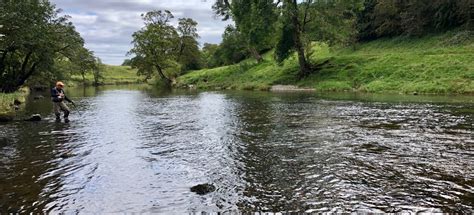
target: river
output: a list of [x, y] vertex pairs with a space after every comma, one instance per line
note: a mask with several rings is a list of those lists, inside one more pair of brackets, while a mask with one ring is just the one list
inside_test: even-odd
[[[78, 105], [72, 108], [71, 123], [55, 123], [50, 100], [30, 100], [21, 114], [40, 113], [45, 119], [40, 122], [17, 121], [0, 124], [0, 212], [104, 213], [109, 212], [174, 213], [224, 212], [391, 212], [431, 212], [472, 213], [474, 205], [474, 96], [419, 96], [259, 92], [245, 91], [219, 91], [215, 92], [181, 91], [166, 92], [137, 86], [65, 89]], [[204, 183], [214, 184], [216, 191], [200, 196], [190, 191], [190, 187]]]

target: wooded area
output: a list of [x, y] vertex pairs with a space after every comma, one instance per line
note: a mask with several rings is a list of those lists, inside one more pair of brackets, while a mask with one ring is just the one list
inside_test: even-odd
[[69, 21], [70, 17], [66, 15], [58, 15], [62, 12], [48, 1], [36, 0], [27, 1], [3, 0], [0, 3], [0, 90], [3, 92], [14, 92], [29, 80], [36, 79], [40, 82], [45, 83], [51, 83], [55, 80], [62, 80], [68, 78], [72, 74], [77, 74], [84, 77], [85, 73], [92, 72], [100, 83], [100, 69], [101, 62], [93, 53], [84, 47], [84, 40], [76, 30], [73, 24]]

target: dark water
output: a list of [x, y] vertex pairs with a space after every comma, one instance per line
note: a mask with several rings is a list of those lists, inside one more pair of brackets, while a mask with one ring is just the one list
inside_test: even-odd
[[[16, 122], [0, 124], [0, 212], [64, 212], [68, 213], [113, 212], [150, 212], [169, 213], [218, 212], [412, 212], [449, 212], [472, 213], [474, 205], [474, 97], [424, 97], [296, 94], [278, 94], [254, 92], [164, 92], [124, 87], [113, 89], [84, 89], [68, 90], [78, 105], [73, 111], [70, 124], [55, 123], [49, 100], [29, 101], [24, 114], [39, 113], [49, 118], [42, 122]], [[202, 196], [191, 192], [190, 187], [203, 183], [213, 183], [217, 188], [215, 192]]]

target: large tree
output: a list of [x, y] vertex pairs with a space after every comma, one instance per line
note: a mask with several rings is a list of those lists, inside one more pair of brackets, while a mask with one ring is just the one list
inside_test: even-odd
[[300, 6], [306, 6], [304, 7], [308, 8], [312, 1], [304, 1], [300, 4], [298, 4], [297, 0], [283, 0], [282, 13], [281, 21], [282, 21], [279, 40], [278, 40], [275, 53], [276, 59], [280, 62], [287, 58], [293, 50], [297, 52], [298, 59], [299, 65], [299, 70], [298, 77], [303, 78], [309, 75], [311, 71], [311, 67], [308, 59], [306, 53], [305, 46], [303, 42], [303, 32], [305, 28], [306, 20], [307, 16], [306, 14], [308, 9], [303, 9], [306, 10], [301, 18]]
[[200, 69], [201, 65], [201, 54], [199, 50], [199, 44], [197, 40], [199, 36], [197, 32], [197, 27], [198, 23], [190, 18], [180, 18], [178, 21], [177, 31], [180, 37], [179, 49], [178, 56], [178, 61], [181, 65], [182, 73], [189, 70], [193, 70]]
[[103, 64], [101, 59], [97, 57], [95, 59], [94, 66], [92, 70], [92, 72], [94, 80], [93, 84], [94, 86], [98, 86], [102, 84], [103, 84], [103, 80], [104, 78], [103, 73], [105, 72], [106, 68], [107, 67]]
[[273, 36], [275, 33], [275, 24], [278, 17], [276, 3], [272, 0], [235, 0], [231, 1], [227, 0], [217, 0], [213, 6], [215, 13], [224, 17], [224, 20], [231, 18], [235, 21], [237, 30], [241, 33], [248, 50], [258, 62], [261, 62], [263, 59], [259, 52], [271, 48], [273, 45]]
[[49, 70], [53, 67], [55, 60], [62, 58], [70, 58], [75, 54], [75, 50], [82, 48], [84, 43], [82, 39], [66, 16], [58, 16], [59, 11], [48, 0], [30, 0], [26, 1], [6, 0], [0, 1], [0, 90], [3, 92], [12, 92], [16, 90], [26, 82], [32, 75]]
[[93, 72], [96, 68], [96, 59], [94, 56], [93, 52], [88, 50], [84, 48], [83, 48], [76, 50], [76, 51], [75, 55], [70, 58], [71, 62], [71, 68], [74, 74], [76, 74], [81, 75], [83, 84], [85, 84], [86, 80], [86, 74]]
[[[177, 74], [172, 74], [180, 67], [179, 62], [180, 55], [183, 54], [182, 49], [182, 38], [174, 26], [172, 26], [170, 22], [174, 17], [170, 11], [153, 10], [143, 15], [142, 16], [145, 26], [140, 30], [136, 32], [132, 35], [133, 39], [133, 47], [128, 53], [135, 55], [132, 59], [132, 66], [138, 68], [140, 74], [150, 77], [155, 71], [167, 86], [171, 86], [173, 77]], [[180, 30], [182, 36], [196, 38], [194, 21], [185, 19], [186, 23], [192, 23], [186, 27], [184, 25], [180, 25], [181, 29]]]

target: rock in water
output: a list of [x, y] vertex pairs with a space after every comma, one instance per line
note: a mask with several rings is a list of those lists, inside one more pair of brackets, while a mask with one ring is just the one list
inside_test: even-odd
[[30, 116], [30, 118], [24, 120], [27, 121], [41, 121], [42, 119], [41, 115], [39, 114], [34, 114]]
[[44, 98], [44, 96], [40, 95], [38, 95], [34, 97], [34, 100], [39, 100]]
[[14, 117], [12, 115], [6, 114], [0, 114], [0, 122], [9, 122], [14, 120]]
[[210, 193], [210, 192], [214, 192], [216, 189], [214, 185], [206, 183], [207, 184], [201, 184], [191, 187], [191, 191], [196, 193], [200, 195], [204, 195]]

